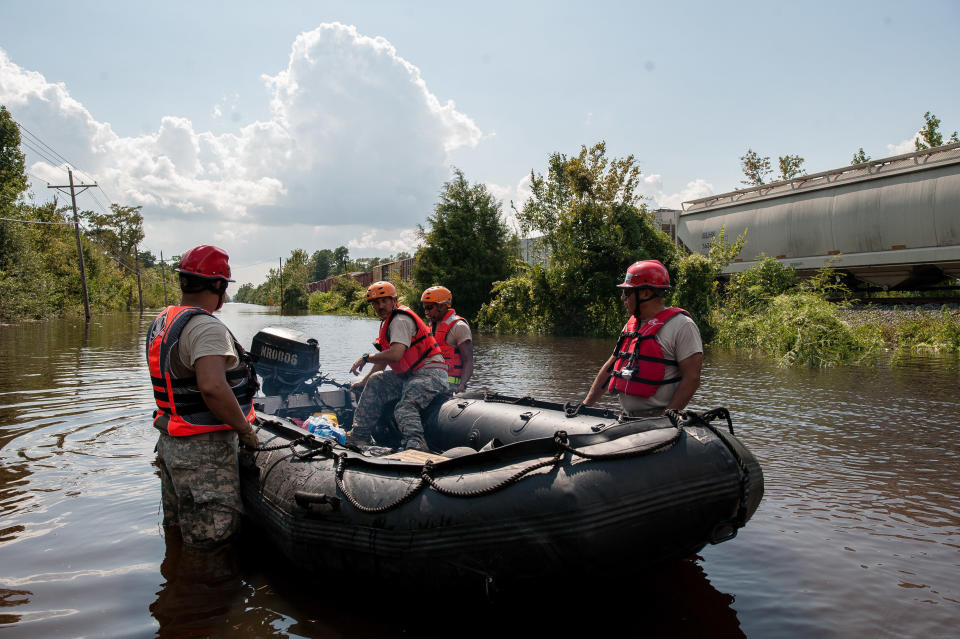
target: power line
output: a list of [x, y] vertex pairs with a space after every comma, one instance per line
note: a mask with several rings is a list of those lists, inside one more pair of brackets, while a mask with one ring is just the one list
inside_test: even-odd
[[34, 224], [62, 225], [71, 225], [71, 222], [53, 222], [43, 221], [29, 220], [0, 217], [0, 220], [6, 221], [27, 223]]
[[[32, 132], [20, 123], [14, 120], [22, 133], [26, 134], [26, 137], [21, 136], [21, 143], [27, 147], [30, 151], [38, 156], [52, 166], [59, 168], [59, 164], [66, 164], [75, 168], [75, 163], [71, 162], [50, 145], [46, 143], [37, 135]], [[77, 168], [75, 172], [97, 183], [97, 180], [88, 172]], [[110, 202], [114, 201], [98, 182], [96, 186]], [[94, 196], [94, 199], [102, 210], [107, 213], [106, 207], [98, 200]]]
[[249, 264], [232, 266], [232, 270], [237, 270], [241, 269], [248, 268], [265, 264], [273, 264], [273, 260], [265, 260]]
[[41, 181], [46, 183], [49, 184], [50, 180], [46, 178], [42, 178], [28, 171], [24, 172], [35, 180]]
[[53, 167], [59, 167], [61, 163], [57, 160], [49, 156], [46, 152], [39, 148], [34, 144], [27, 140], [22, 138], [20, 143], [24, 146], [32, 153], [38, 156]]
[[105, 215], [109, 214], [107, 209], [94, 194], [92, 191], [86, 192], [94, 201], [103, 212]]
[[[74, 164], [68, 160], [61, 154], [41, 140], [39, 137], [31, 132], [19, 122], [15, 121], [21, 131], [27, 133], [27, 135], [54, 154], [54, 156], [58, 157], [62, 162], [72, 166]], [[54, 161], [54, 164], [58, 164], [61, 162]], [[20, 141], [23, 141], [22, 137]]]

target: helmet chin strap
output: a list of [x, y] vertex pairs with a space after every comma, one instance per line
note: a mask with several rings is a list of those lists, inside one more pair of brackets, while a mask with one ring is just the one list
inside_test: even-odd
[[[641, 316], [640, 308], [641, 304], [651, 301], [657, 297], [655, 294], [651, 294], [651, 296], [643, 300], [640, 300], [639, 295], [640, 290], [646, 287], [634, 287], [633, 292], [635, 302], [635, 306], [633, 314], [639, 320]], [[649, 290], [653, 291], [653, 289], [646, 289]]]
[[218, 310], [223, 307], [225, 295], [228, 287], [228, 282], [221, 280], [214, 280], [208, 285], [208, 289], [218, 295], [218, 301], [216, 309]]

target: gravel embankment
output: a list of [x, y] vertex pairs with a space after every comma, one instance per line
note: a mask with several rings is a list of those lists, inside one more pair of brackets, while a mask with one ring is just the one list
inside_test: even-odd
[[960, 303], [944, 304], [909, 305], [893, 307], [889, 306], [858, 305], [839, 310], [840, 317], [851, 325], [856, 326], [869, 323], [875, 323], [898, 324], [903, 321], [917, 318], [924, 315], [939, 315], [945, 305], [947, 312], [956, 317], [960, 317]]

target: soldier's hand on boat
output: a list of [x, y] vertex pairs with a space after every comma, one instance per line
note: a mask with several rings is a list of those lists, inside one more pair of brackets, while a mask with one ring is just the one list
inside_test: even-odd
[[242, 452], [251, 452], [257, 449], [260, 445], [259, 441], [254, 431], [251, 427], [250, 429], [242, 432], [238, 432], [239, 441], [242, 446], [240, 450]]

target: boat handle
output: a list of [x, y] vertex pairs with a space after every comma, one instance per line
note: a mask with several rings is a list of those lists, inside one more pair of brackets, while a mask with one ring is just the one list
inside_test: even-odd
[[314, 493], [303, 491], [295, 491], [294, 498], [298, 506], [306, 509], [312, 504], [329, 504], [334, 511], [339, 510], [341, 499], [335, 496], [331, 496], [321, 493]]

